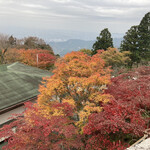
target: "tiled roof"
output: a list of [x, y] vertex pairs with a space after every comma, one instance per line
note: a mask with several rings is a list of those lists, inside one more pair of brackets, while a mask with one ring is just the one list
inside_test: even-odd
[[42, 70], [34, 67], [28, 66], [17, 62], [10, 65], [1, 65], [0, 68], [0, 111], [1, 111], [7, 108], [22, 102], [24, 102], [29, 99], [38, 95], [38, 90], [40, 82], [41, 84], [42, 77], [50, 76], [53, 74], [48, 71]]

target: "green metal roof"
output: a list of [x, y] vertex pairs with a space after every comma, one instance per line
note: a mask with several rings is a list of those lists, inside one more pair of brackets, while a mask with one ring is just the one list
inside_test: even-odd
[[42, 77], [51, 76], [52, 74], [51, 72], [47, 71], [34, 67], [28, 66], [17, 62], [10, 65], [0, 65], [0, 111], [1, 111], [12, 106], [30, 99], [38, 95], [39, 94], [38, 90], [40, 82], [41, 84]]

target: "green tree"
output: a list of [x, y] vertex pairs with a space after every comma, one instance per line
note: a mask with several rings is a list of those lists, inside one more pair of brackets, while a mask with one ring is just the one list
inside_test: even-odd
[[139, 48], [141, 52], [140, 51], [141, 58], [144, 60], [148, 60], [149, 62], [150, 58], [150, 12], [148, 12], [142, 19], [138, 27], [139, 33]]
[[93, 44], [93, 48], [92, 53], [93, 55], [97, 53], [97, 50], [102, 49], [106, 50], [108, 47], [113, 47], [113, 39], [111, 38], [111, 34], [108, 29], [109, 28], [106, 28], [102, 30], [100, 34], [97, 38], [97, 41]]
[[13, 47], [14, 46], [16, 46], [16, 41], [17, 39], [11, 35], [8, 40], [10, 45]]
[[132, 26], [126, 33], [126, 34], [123, 38], [123, 40], [120, 47], [121, 51], [129, 51], [131, 52], [130, 57], [131, 61], [132, 60], [130, 65], [131, 65], [135, 62], [138, 63], [140, 62], [140, 53], [138, 45], [139, 45], [138, 34], [138, 26]]

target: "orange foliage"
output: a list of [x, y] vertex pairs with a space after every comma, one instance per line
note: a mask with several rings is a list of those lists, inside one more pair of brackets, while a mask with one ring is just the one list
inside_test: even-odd
[[[18, 61], [19, 61], [25, 64], [32, 66], [38, 67], [44, 69], [48, 69], [52, 66], [53, 66], [54, 63], [56, 59], [56, 57], [50, 53], [52, 52], [48, 50], [30, 49], [27, 50], [23, 49], [9, 49], [7, 53], [6, 54], [5, 59], [7, 62], [8, 63], [12, 63]], [[37, 61], [37, 56], [38, 58], [38, 64]]]
[[[102, 110], [101, 105], [103, 103], [107, 103], [111, 96], [109, 94], [107, 95], [103, 93], [103, 91], [106, 87], [107, 83], [108, 85], [110, 81], [110, 69], [108, 68], [104, 68], [105, 64], [103, 60], [98, 56], [101, 54], [97, 54], [91, 57], [87, 55], [82, 52], [73, 52], [66, 55], [56, 63], [56, 68], [54, 71], [54, 75], [50, 78], [46, 79], [43, 86], [41, 86], [39, 90], [41, 94], [40, 94], [38, 98], [38, 102], [39, 106], [43, 109], [43, 115], [46, 114], [51, 114], [52, 110], [51, 105], [56, 101], [61, 103], [66, 102], [67, 102], [74, 108], [76, 116], [77, 124], [81, 130], [82, 132], [82, 128], [86, 121], [87, 123], [88, 116], [93, 112], [99, 112]], [[58, 111], [59, 115], [60, 111]]]
[[[51, 65], [55, 63], [53, 62], [57, 59], [49, 52], [51, 51], [45, 50], [29, 49], [28, 50], [22, 49], [20, 51], [19, 49], [20, 57], [21, 61], [26, 64], [33, 66], [38, 66], [40, 68], [45, 68], [45, 69], [49, 66], [47, 65]], [[38, 58], [38, 64], [37, 61], [37, 56]], [[43, 55], [44, 53], [44, 57]]]
[[11, 48], [13, 49], [8, 49], [5, 55], [5, 59], [6, 63], [13, 63], [17, 61], [21, 61], [20, 58], [20, 54], [19, 49]]

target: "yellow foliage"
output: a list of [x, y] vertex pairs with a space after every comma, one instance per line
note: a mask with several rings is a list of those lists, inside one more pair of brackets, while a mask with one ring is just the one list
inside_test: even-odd
[[67, 103], [70, 104], [74, 109], [76, 106], [75, 101], [72, 99], [63, 99], [62, 103]]
[[96, 93], [92, 93], [89, 98], [89, 100], [94, 101], [97, 103], [101, 102], [105, 103], [104, 104], [109, 102], [109, 100], [113, 97], [111, 95], [107, 94], [101, 94], [98, 92], [94, 92]]
[[77, 122], [76, 123], [76, 124], [79, 128], [79, 132], [82, 133], [83, 132], [83, 128], [86, 123], [88, 122], [88, 118], [90, 114], [95, 113], [101, 112], [102, 111], [102, 107], [99, 107], [101, 106], [94, 104], [96, 103], [91, 103], [88, 101], [84, 104], [86, 105], [82, 108], [84, 109], [79, 112], [79, 116], [80, 120]]
[[105, 62], [101, 58], [99, 53], [91, 57], [87, 55], [82, 52], [73, 52], [66, 55], [62, 58], [58, 60], [56, 64], [56, 68], [54, 71], [54, 75], [50, 78], [46, 78], [39, 90], [40, 94], [38, 97], [38, 106], [40, 109], [40, 113], [46, 117], [57, 116], [61, 116], [65, 115], [63, 109], [59, 107], [59, 109], [54, 108], [53, 105], [55, 103], [67, 103], [73, 108], [75, 112], [73, 112], [79, 116], [79, 121], [76, 120], [76, 124], [81, 132], [83, 127], [87, 121], [90, 114], [93, 113], [102, 111], [102, 108], [99, 102], [106, 103], [109, 101], [110, 97], [109, 95], [103, 93], [107, 86], [110, 82], [110, 74], [111, 70], [107, 67], [105, 67]]
[[131, 53], [129, 51], [119, 52], [118, 49], [114, 48], [109, 48], [105, 51], [100, 51], [101, 55], [100, 56], [105, 62], [106, 64], [104, 65], [109, 66], [115, 67], [118, 66], [125, 65], [131, 61], [131, 58], [130, 60], [129, 56]]

